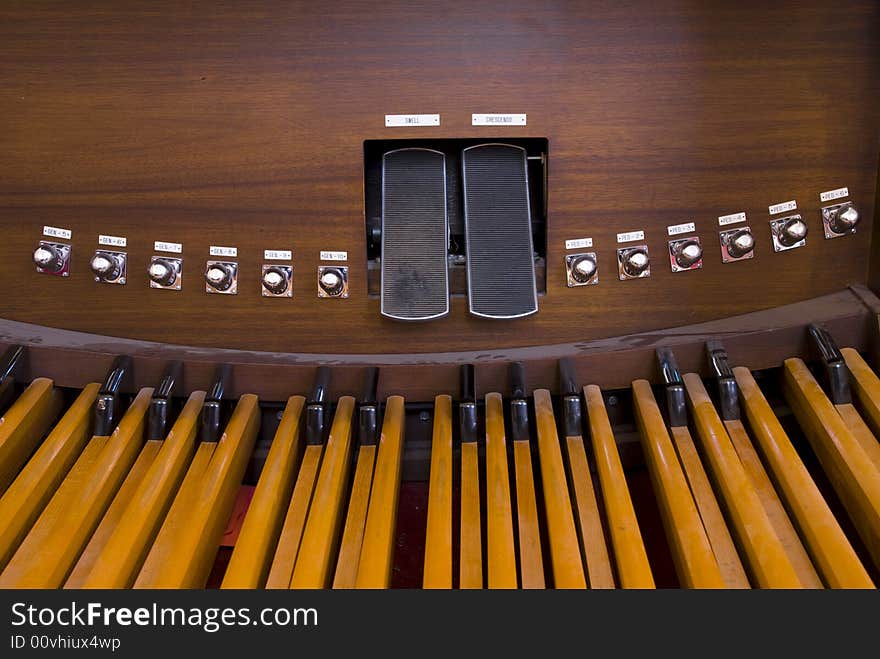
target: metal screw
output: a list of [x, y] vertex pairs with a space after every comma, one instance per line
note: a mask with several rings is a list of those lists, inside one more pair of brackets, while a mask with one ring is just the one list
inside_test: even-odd
[[610, 395], [607, 400], [607, 404], [612, 407], [617, 405], [618, 403], [618, 399], [616, 395]]
[[419, 421], [423, 423], [429, 422], [430, 418], [430, 413], [427, 411], [421, 411], [419, 417]]

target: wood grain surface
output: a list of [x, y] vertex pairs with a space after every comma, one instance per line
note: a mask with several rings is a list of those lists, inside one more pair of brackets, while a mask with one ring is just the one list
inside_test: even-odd
[[[777, 2], [509, 2], [492, 7], [486, 3], [370, 2], [118, 2], [40, 3], [6, 0], [0, 6], [0, 273], [2, 318], [83, 332], [194, 346], [297, 353], [383, 354], [489, 350], [583, 341], [692, 324], [812, 298], [867, 280], [878, 157], [880, 6], [874, 0]], [[367, 297], [363, 186], [363, 141], [402, 138], [549, 138], [547, 290], [534, 317], [504, 323], [471, 318], [464, 297], [453, 297], [449, 318], [422, 324], [402, 324], [380, 317], [378, 299]], [[831, 241], [822, 238], [819, 192], [846, 185], [865, 218], [855, 235]], [[37, 275], [30, 259], [45, 224], [73, 230], [73, 268], [68, 279]], [[811, 228], [806, 247], [777, 255], [771, 249], [767, 206], [794, 198]], [[129, 283], [123, 287], [96, 284], [87, 267], [100, 233], [128, 237]], [[184, 243], [184, 281], [180, 293], [149, 289], [146, 269], [155, 239]], [[209, 245], [237, 246], [241, 273], [238, 296], [206, 295], [202, 278]], [[722, 265], [716, 217], [745, 210], [757, 239], [755, 259]], [[702, 270], [672, 274], [668, 264], [666, 226], [693, 220], [706, 249]], [[651, 278], [624, 282], [616, 280], [616, 232], [645, 229], [652, 259]], [[263, 249], [294, 250], [295, 286], [293, 299], [262, 299], [259, 280]], [[315, 277], [321, 249], [348, 250], [352, 292], [348, 300], [318, 300]], [[599, 286], [567, 289], [563, 265], [566, 239], [591, 237], [599, 257]], [[520, 128], [471, 127], [471, 112], [527, 113], [528, 126]], [[385, 113], [441, 113], [439, 128], [384, 128]]]
[[127, 386], [132, 391], [159, 383], [169, 360], [180, 360], [185, 368], [180, 391], [208, 390], [214, 381], [217, 364], [228, 363], [233, 373], [227, 392], [231, 398], [250, 392], [267, 401], [282, 401], [294, 394], [309, 395], [318, 364], [331, 366], [331, 397], [360, 395], [367, 367], [379, 366], [379, 398], [401, 394], [411, 401], [429, 401], [437, 394], [459, 395], [459, 373], [462, 363], [475, 365], [477, 397], [493, 392], [510, 393], [509, 369], [511, 361], [524, 363], [527, 390], [545, 388], [560, 394], [558, 362], [563, 356], [572, 360], [579, 385], [596, 384], [605, 389], [627, 389], [635, 378], [662, 382], [655, 352], [660, 345], [673, 349], [682, 372], [696, 372], [711, 376], [704, 345], [708, 339], [721, 339], [733, 365], [757, 370], [778, 367], [788, 357], [815, 358], [806, 327], [815, 322], [828, 329], [839, 345], [862, 350], [870, 349], [880, 335], [874, 308], [880, 301], [863, 286], [764, 311], [656, 332], [645, 332], [605, 339], [534, 347], [426, 354], [300, 354], [242, 351], [154, 343], [60, 330], [0, 319], [0, 351], [11, 345], [27, 346], [24, 366], [17, 377], [25, 383], [36, 377], [50, 377], [59, 386], [80, 388], [89, 382], [103, 380], [116, 355], [125, 354], [132, 357], [133, 375]]

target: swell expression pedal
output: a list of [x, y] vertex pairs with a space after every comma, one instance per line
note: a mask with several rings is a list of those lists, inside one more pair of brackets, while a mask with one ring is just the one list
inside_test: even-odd
[[433, 319], [445, 316], [449, 313], [449, 288], [447, 262], [448, 233], [446, 199], [445, 156], [442, 152], [421, 148], [405, 148], [384, 153], [383, 161], [382, 196], [381, 307], [381, 313], [390, 318], [412, 321]]
[[501, 319], [523, 317], [537, 312], [538, 308], [531, 225], [526, 151], [520, 147], [503, 144], [485, 144], [464, 149], [462, 157], [469, 302], [470, 312], [478, 316]]

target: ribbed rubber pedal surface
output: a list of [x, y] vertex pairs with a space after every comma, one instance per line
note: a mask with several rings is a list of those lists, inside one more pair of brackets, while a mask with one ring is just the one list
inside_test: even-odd
[[462, 154], [469, 302], [471, 314], [501, 319], [525, 316], [538, 311], [529, 202], [526, 153], [523, 148], [504, 144], [485, 144], [464, 149]]
[[382, 215], [383, 219], [381, 268], [381, 314], [400, 320], [427, 320], [447, 315], [449, 311], [447, 256], [448, 230], [447, 226], [445, 156], [441, 152], [420, 148], [407, 148], [384, 153], [383, 160], [382, 197], [383, 201]]

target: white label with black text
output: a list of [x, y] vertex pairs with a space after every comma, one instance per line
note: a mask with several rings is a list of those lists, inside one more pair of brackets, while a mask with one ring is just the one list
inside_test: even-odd
[[669, 236], [678, 235], [695, 231], [695, 223], [691, 222], [676, 225], [672, 225], [667, 227], [667, 231]]
[[436, 126], [440, 125], [440, 114], [403, 114], [399, 115], [385, 115], [385, 127], [406, 127], [411, 126], [415, 127], [422, 126]]
[[288, 261], [292, 260], [292, 252], [289, 250], [264, 250], [264, 260], [275, 260]]
[[567, 250], [574, 249], [589, 248], [593, 246], [592, 238], [583, 238], [579, 239], [567, 240], [566, 239], [565, 246]]
[[347, 261], [347, 251], [323, 251], [323, 249], [320, 253], [320, 261]]
[[182, 253], [183, 248], [182, 244], [178, 243], [159, 241], [154, 241], [154, 250], [158, 251], [174, 253]]
[[847, 187], [844, 187], [824, 192], [820, 193], [820, 201], [825, 202], [839, 199], [844, 198], [849, 196], [849, 192]]
[[48, 226], [43, 226], [43, 235], [45, 236], [64, 239], [68, 239], [68, 240], [72, 238], [72, 231], [67, 229], [60, 228]]
[[638, 231], [633, 231], [621, 233], [617, 233], [617, 243], [621, 243], [630, 242], [638, 240], [643, 240], [645, 236], [643, 229]]
[[210, 256], [233, 257], [237, 257], [237, 247], [210, 246]]
[[98, 242], [101, 245], [121, 247], [127, 247], [127, 239], [124, 237], [113, 236], [107, 235], [99, 235]]
[[785, 212], [793, 211], [797, 209], [797, 205], [795, 199], [790, 201], [784, 202], [769, 206], [768, 209], [770, 215], [773, 215]]
[[527, 123], [527, 114], [480, 114], [474, 113], [472, 116], [472, 126], [492, 126], [496, 125], [509, 126], [525, 126]]
[[742, 222], [746, 221], [746, 212], [737, 212], [739, 213], [730, 214], [718, 217], [718, 222], [719, 226], [725, 226], [730, 224]]

